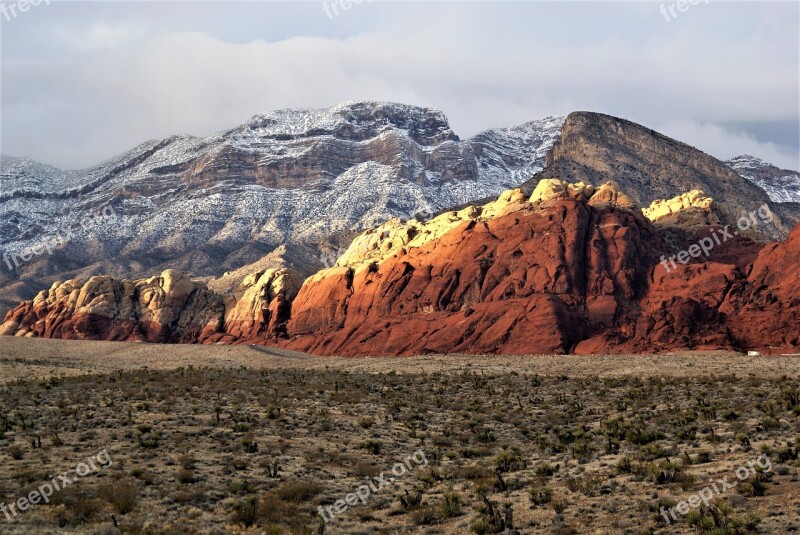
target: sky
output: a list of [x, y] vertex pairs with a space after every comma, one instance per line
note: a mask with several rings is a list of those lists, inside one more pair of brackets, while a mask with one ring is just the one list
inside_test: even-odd
[[680, 12], [676, 1], [636, 2], [459, 2], [320, 0], [305, 2], [82, 2], [51, 0], [12, 15], [7, 0], [0, 14], [0, 153], [27, 157], [68, 170], [96, 165], [145, 141], [177, 134], [207, 135], [239, 125], [257, 114], [280, 108], [324, 108], [346, 100], [391, 101], [442, 109], [456, 134], [464, 139], [488, 128], [503, 127], [578, 110], [596, 111], [630, 119], [724, 159], [749, 153], [784, 168], [800, 170], [800, 2], [696, 1]]

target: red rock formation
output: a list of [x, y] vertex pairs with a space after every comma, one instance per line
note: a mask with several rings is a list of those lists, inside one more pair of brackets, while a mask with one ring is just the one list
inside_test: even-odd
[[611, 327], [616, 314], [645, 291], [648, 270], [657, 257], [658, 235], [639, 213], [607, 206], [593, 207], [581, 200], [555, 199], [536, 207], [532, 206], [483, 222], [468, 221], [429, 244], [403, 252], [381, 263], [358, 269], [340, 267], [321, 273], [306, 282], [294, 302], [288, 331], [294, 337], [286, 345], [313, 353], [351, 355], [376, 354], [408, 354], [424, 352], [563, 353], [596, 330]]
[[119, 281], [107, 276], [95, 276], [84, 282], [73, 280], [54, 284], [49, 290], [40, 292], [34, 300], [25, 302], [7, 313], [4, 323], [0, 327], [0, 335], [33, 336], [52, 338], [129, 341], [188, 343], [204, 338], [219, 329], [224, 311], [222, 298], [207, 290], [184, 274], [168, 269], [159, 276], [135, 281]]
[[737, 346], [763, 349], [769, 352], [776, 348], [797, 348], [800, 344], [800, 268], [800, 224], [789, 236], [786, 242], [769, 244], [762, 249], [749, 271], [746, 281], [735, 281], [720, 308], [720, 312], [726, 315], [726, 323]]
[[762, 246], [742, 237], [713, 249], [710, 261], [693, 263], [666, 270], [659, 259], [691, 244], [666, 243], [658, 229], [614, 186], [569, 188], [554, 182], [541, 189], [533, 204], [515, 191], [486, 206], [443, 215], [428, 223], [393, 223], [378, 235], [368, 235], [369, 246], [356, 248], [344, 264], [318, 273], [300, 285], [296, 274], [288, 270], [260, 272], [248, 278], [234, 295], [224, 299], [175, 271], [145, 281], [116, 281], [107, 277], [94, 277], [84, 284], [72, 280], [54, 287], [7, 314], [0, 333], [22, 336], [215, 343], [266, 343], [323, 355], [404, 355], [422, 353], [563, 353], [648, 352], [678, 349], [718, 349], [794, 350], [800, 343], [800, 226], [783, 242]]

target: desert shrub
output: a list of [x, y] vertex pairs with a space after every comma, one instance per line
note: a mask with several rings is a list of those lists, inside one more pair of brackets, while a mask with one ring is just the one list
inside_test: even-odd
[[548, 487], [532, 487], [529, 491], [530, 498], [533, 505], [538, 506], [544, 505], [551, 502], [553, 493], [552, 489]]
[[561, 466], [557, 464], [554, 468], [550, 463], [544, 462], [536, 468], [536, 474], [540, 477], [549, 478], [559, 471], [560, 467]]
[[236, 470], [241, 471], [246, 469], [249, 465], [249, 461], [244, 458], [238, 457], [231, 460], [230, 466]]
[[405, 495], [400, 497], [400, 501], [402, 509], [406, 511], [412, 510], [417, 508], [421, 505], [422, 497], [422, 492], [416, 489], [413, 495], [406, 488]]
[[253, 482], [248, 481], [244, 481], [231, 483], [229, 490], [232, 494], [236, 495], [240, 495], [255, 494], [258, 489], [257, 485]]
[[616, 467], [619, 473], [623, 474], [627, 474], [632, 473], [632, 461], [629, 456], [625, 456], [616, 463]]
[[711, 451], [704, 449], [698, 452], [697, 458], [695, 461], [696, 464], [702, 464], [707, 463], [711, 461], [712, 455]]
[[374, 463], [367, 462], [363, 461], [360, 461], [355, 465], [353, 470], [355, 474], [361, 477], [373, 477], [377, 476], [382, 472], [381, 468]]
[[503, 473], [519, 470], [522, 466], [522, 462], [516, 452], [510, 449], [504, 449], [494, 458], [494, 463], [497, 470]]
[[455, 517], [460, 515], [462, 510], [461, 503], [462, 502], [461, 498], [457, 493], [451, 492], [445, 492], [443, 495], [443, 499], [440, 505], [440, 510], [442, 517], [447, 518]]
[[708, 507], [703, 505], [698, 509], [690, 511], [686, 516], [686, 522], [694, 528], [696, 532], [702, 535], [740, 535], [757, 532], [761, 520], [758, 516], [751, 514], [744, 518], [732, 517], [732, 508], [726, 502], [722, 502]]
[[294, 524], [304, 521], [297, 504], [285, 501], [279, 498], [276, 492], [272, 491], [264, 496], [258, 503], [257, 514], [257, 519], [266, 524]]
[[237, 500], [233, 505], [233, 510], [232, 519], [234, 523], [242, 524], [246, 527], [251, 527], [258, 521], [260, 509], [258, 497], [250, 495], [241, 500]]
[[477, 535], [485, 535], [491, 532], [491, 523], [488, 519], [484, 517], [480, 517], [473, 522], [470, 526], [470, 529]]
[[567, 500], [563, 498], [559, 498], [551, 501], [551, 508], [559, 515], [563, 513], [566, 509], [569, 504]]
[[766, 494], [767, 488], [765, 484], [765, 479], [757, 475], [752, 477], [751, 477], [744, 481], [741, 481], [738, 487], [739, 492], [744, 495], [754, 497], [759, 496], [763, 496]]
[[296, 481], [287, 483], [274, 490], [276, 496], [280, 499], [287, 502], [298, 503], [307, 502], [321, 491], [321, 486], [314, 482]]
[[131, 511], [136, 504], [138, 492], [138, 483], [133, 479], [126, 478], [101, 485], [98, 490], [98, 495], [104, 500], [111, 504], [119, 514], [125, 514]]
[[465, 466], [459, 467], [454, 470], [453, 477], [457, 479], [465, 479], [470, 481], [483, 479], [491, 476], [492, 472], [486, 467], [479, 465], [469, 465]]
[[573, 444], [571, 447], [573, 457], [581, 463], [585, 463], [590, 460], [595, 450], [595, 448], [591, 441], [587, 439], [581, 439]]
[[178, 492], [174, 495], [174, 499], [177, 504], [190, 504], [195, 503], [199, 504], [203, 502], [206, 498], [205, 491], [201, 488], [192, 488], [192, 489], [185, 491]]
[[416, 508], [411, 514], [412, 521], [417, 525], [427, 525], [435, 523], [441, 519], [441, 510], [433, 504]]
[[762, 424], [765, 430], [770, 431], [778, 428], [780, 424], [776, 418], [769, 416], [765, 416], [762, 421]]
[[190, 455], [183, 455], [178, 459], [178, 463], [183, 469], [190, 470], [194, 469], [196, 466], [196, 461], [194, 457]]
[[[143, 433], [139, 435], [138, 441], [140, 446], [144, 449], [154, 449], [158, 448], [161, 440], [161, 434], [157, 431], [151, 431], [153, 432]], [[148, 426], [142, 426], [145, 427], [150, 427]]]
[[573, 492], [579, 492], [587, 496], [593, 496], [599, 489], [605, 479], [602, 475], [596, 473], [594, 474], [587, 474], [583, 476], [567, 478], [566, 482], [565, 482], [568, 489]]
[[363, 448], [369, 452], [374, 455], [379, 455], [381, 451], [382, 443], [376, 440], [369, 440], [363, 444]]
[[362, 418], [359, 422], [360, 427], [364, 428], [365, 429], [369, 429], [373, 427], [375, 423], [375, 419], [371, 417], [365, 417], [367, 418]]
[[428, 486], [433, 486], [439, 481], [443, 479], [442, 474], [432, 466], [425, 471], [418, 475], [418, 480], [424, 483]]
[[684, 471], [684, 467], [682, 463], [663, 460], [656, 463], [650, 463], [646, 465], [646, 471], [653, 482], [659, 485], [674, 483], [679, 483], [685, 491], [693, 483], [694, 477]]
[[461, 456], [465, 459], [474, 459], [487, 456], [487, 450], [482, 448], [476, 448], [469, 447], [463, 448], [460, 451]]
[[642, 427], [636, 427], [627, 431], [625, 437], [630, 443], [637, 445], [645, 445], [664, 438], [664, 434], [660, 431], [658, 429]]
[[58, 493], [54, 494], [50, 502], [61, 506], [57, 508], [55, 515], [56, 524], [60, 527], [71, 526], [76, 526], [93, 520], [102, 508], [101, 502], [87, 493], [85, 489], [78, 487], [74, 488], [67, 488]]
[[257, 442], [252, 435], [248, 435], [242, 438], [241, 442], [244, 452], [249, 454], [253, 454], [258, 452], [258, 446]]
[[179, 470], [177, 475], [177, 479], [180, 483], [185, 484], [190, 484], [195, 482], [194, 470], [184, 468]]
[[21, 460], [24, 455], [24, 447], [19, 444], [13, 444], [9, 446], [8, 451], [9, 455], [15, 460]]

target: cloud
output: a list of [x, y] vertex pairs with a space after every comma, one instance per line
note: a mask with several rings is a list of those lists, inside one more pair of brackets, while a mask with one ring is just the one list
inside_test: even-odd
[[[12, 33], [10, 57], [3, 56], [3, 153], [27, 156], [66, 167], [83, 167], [102, 161], [143, 141], [179, 133], [204, 135], [237, 125], [257, 113], [285, 107], [326, 107], [345, 100], [389, 100], [439, 108], [446, 112], [455, 131], [464, 138], [490, 127], [509, 126], [549, 115], [587, 109], [629, 118], [699, 146], [718, 157], [728, 157], [732, 148], [778, 162], [797, 161], [797, 148], [785, 143], [761, 143], [747, 133], [715, 125], [734, 122], [797, 121], [800, 89], [796, 29], [785, 22], [798, 7], [702, 4], [667, 24], [654, 4], [444, 3], [361, 4], [329, 21], [318, 5], [233, 4], [223, 13], [202, 4], [189, 23], [174, 6], [145, 16], [126, 4], [126, 22], [108, 22], [115, 6], [104, 6], [103, 18], [58, 19], [59, 32], [41, 32], [39, 40], [52, 39], [48, 49], [66, 47], [70, 51], [47, 59], [25, 59], [26, 34]], [[214, 20], [224, 16], [226, 31], [215, 34]], [[273, 29], [291, 26], [289, 34], [275, 37]], [[240, 21], [241, 32], [231, 32], [232, 21]], [[270, 31], [259, 36], [259, 22]]]
[[92, 52], [107, 49], [118, 50], [134, 39], [143, 36], [145, 32], [144, 28], [128, 23], [111, 23], [98, 21], [81, 28], [62, 28], [62, 38], [66, 45], [82, 52]]
[[726, 159], [745, 154], [754, 155], [781, 168], [792, 170], [800, 170], [800, 164], [797, 153], [786, 147], [770, 142], [758, 141], [753, 135], [743, 131], [734, 131], [719, 125], [682, 120], [665, 123], [657, 128], [660, 132], [698, 148], [721, 159]]

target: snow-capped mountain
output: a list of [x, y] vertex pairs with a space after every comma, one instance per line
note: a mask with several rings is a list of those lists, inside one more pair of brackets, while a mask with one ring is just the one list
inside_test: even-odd
[[725, 163], [741, 176], [751, 181], [763, 189], [774, 202], [800, 202], [800, 172], [781, 169], [756, 157], [748, 155], [742, 155], [725, 161]]
[[[488, 131], [463, 141], [452, 131], [444, 114], [437, 110], [390, 103], [348, 102], [324, 110], [282, 110], [256, 116], [245, 124], [219, 134], [203, 138], [181, 135], [146, 143], [97, 167], [82, 171], [64, 171], [22, 158], [3, 157], [0, 163], [0, 253], [5, 258], [27, 252], [65, 229], [77, 229], [71, 239], [51, 255], [33, 255], [28, 262], [0, 262], [0, 285], [17, 279], [81, 273], [85, 269], [135, 276], [166, 267], [188, 270], [198, 276], [213, 276], [255, 261], [284, 243], [313, 249], [335, 236], [349, 235], [394, 217], [408, 218], [418, 213], [430, 213], [491, 196], [523, 182], [544, 167], [544, 155], [558, 137], [564, 118], [552, 117], [511, 128]], [[117, 218], [82, 230], [77, 223], [104, 208], [112, 209]]]

